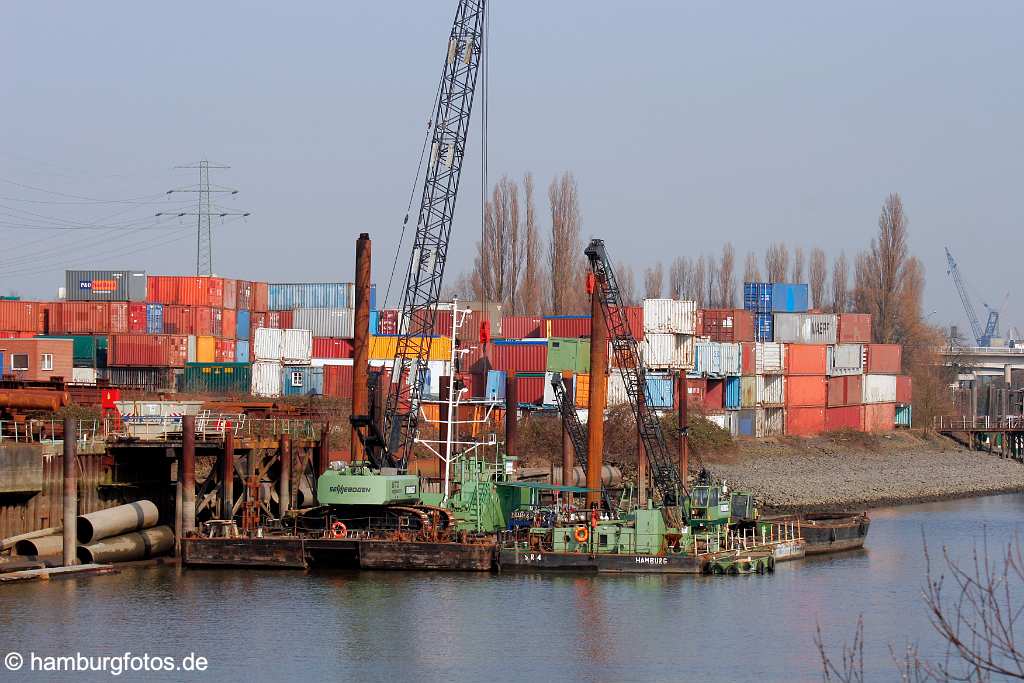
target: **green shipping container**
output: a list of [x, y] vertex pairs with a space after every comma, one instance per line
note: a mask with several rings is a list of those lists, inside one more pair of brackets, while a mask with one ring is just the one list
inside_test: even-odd
[[40, 335], [40, 338], [61, 339], [71, 339], [73, 343], [73, 366], [83, 368], [97, 368], [106, 367], [106, 353], [108, 346], [108, 337], [104, 336], [78, 335], [50, 335], [44, 336]]
[[251, 365], [247, 363], [187, 363], [184, 370], [179, 379], [178, 388], [179, 392], [226, 394], [251, 394]]
[[895, 426], [908, 428], [912, 426], [912, 404], [897, 404], [895, 411]]
[[553, 337], [548, 339], [547, 358], [547, 372], [571, 372], [575, 374], [590, 374], [590, 343], [589, 339], [569, 338], [559, 338]]

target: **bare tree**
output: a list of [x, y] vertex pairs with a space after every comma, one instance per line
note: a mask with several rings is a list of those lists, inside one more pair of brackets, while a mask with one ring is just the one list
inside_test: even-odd
[[832, 310], [836, 313], [843, 313], [847, 311], [848, 297], [848, 266], [847, 259], [844, 252], [841, 252], [839, 256], [834, 260], [832, 275]]
[[517, 314], [539, 314], [543, 312], [544, 302], [543, 244], [536, 218], [533, 175], [527, 172], [523, 179], [523, 185], [525, 202], [524, 247], [524, 264], [518, 304], [520, 309], [514, 312]]
[[707, 270], [706, 258], [702, 255], [697, 259], [696, 263], [691, 270], [689, 280], [687, 287], [687, 298], [694, 300], [697, 304], [698, 308], [703, 307], [707, 302], [704, 292], [704, 286]]
[[823, 250], [819, 248], [814, 248], [811, 253], [809, 267], [809, 287], [812, 307], [816, 309], [823, 309], [825, 305], [825, 285], [827, 277], [827, 269], [826, 256]]
[[669, 292], [672, 299], [682, 299], [687, 297], [689, 272], [691, 267], [689, 259], [685, 257], [679, 256], [672, 261], [669, 271]]
[[761, 277], [756, 254], [752, 251], [747, 253], [744, 274], [744, 282], [761, 282]]
[[788, 248], [784, 243], [779, 242], [771, 244], [767, 249], [765, 256], [765, 268], [768, 281], [775, 282], [785, 282], [787, 277], [789, 266], [789, 253]]
[[704, 294], [704, 303], [710, 307], [722, 307], [719, 300], [718, 281], [718, 276], [720, 269], [719, 262], [714, 255], [709, 255], [707, 258], [706, 284], [703, 288]]
[[522, 251], [519, 234], [518, 185], [504, 175], [495, 186], [491, 198], [485, 203], [484, 224], [482, 240], [478, 242], [474, 277], [480, 298], [504, 304], [512, 303], [517, 289], [519, 273], [521, 269]]
[[803, 283], [804, 275], [804, 252], [802, 247], [795, 247], [793, 258], [793, 263], [790, 280], [789, 281], [793, 283]]
[[549, 184], [548, 192], [551, 214], [551, 240], [549, 244], [549, 263], [551, 283], [551, 312], [557, 314], [578, 313], [585, 309], [585, 292], [582, 282], [584, 271], [581, 236], [581, 220], [577, 184], [571, 173], [567, 172]]
[[664, 282], [664, 270], [661, 262], [659, 262], [653, 267], [649, 267], [645, 269], [644, 278], [644, 284], [645, 298], [653, 299], [662, 297]]
[[902, 318], [906, 312], [901, 303], [903, 299], [916, 284], [911, 276], [908, 251], [908, 223], [900, 197], [896, 193], [888, 195], [884, 203], [878, 221], [878, 232], [867, 251], [858, 257], [855, 272], [855, 300], [862, 311], [873, 314], [873, 340], [882, 343], [901, 343], [907, 336], [911, 327], [917, 320]]
[[723, 248], [718, 267], [718, 302], [720, 307], [725, 308], [733, 308], [735, 305], [735, 290], [736, 286], [735, 277], [735, 250], [731, 242], [726, 242]]
[[619, 261], [613, 266], [616, 278], [624, 305], [629, 306], [633, 306], [638, 304], [636, 293], [635, 275], [632, 267], [623, 261]]

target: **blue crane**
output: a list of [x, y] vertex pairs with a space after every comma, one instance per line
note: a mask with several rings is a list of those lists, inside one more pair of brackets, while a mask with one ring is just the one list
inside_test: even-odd
[[999, 311], [989, 306], [983, 302], [982, 304], [988, 312], [987, 324], [982, 328], [980, 321], [968, 294], [967, 289], [957, 264], [947, 246], [945, 250], [948, 263], [948, 273], [952, 278], [962, 302], [978, 347], [990, 347], [993, 338], [999, 337]]

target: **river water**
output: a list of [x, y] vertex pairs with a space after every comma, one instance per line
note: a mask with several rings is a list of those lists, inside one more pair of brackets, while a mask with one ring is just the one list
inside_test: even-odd
[[[1006, 495], [874, 510], [866, 550], [780, 565], [774, 575], [750, 577], [485, 575], [407, 573], [180, 570], [166, 567], [126, 570], [120, 574], [0, 587], [0, 656], [12, 650], [28, 656], [148, 654], [181, 658], [193, 652], [210, 660], [206, 673], [124, 674], [119, 679], [294, 681], [519, 681], [821, 680], [821, 667], [813, 639], [817, 624], [835, 647], [852, 637], [859, 614], [864, 616], [868, 680], [893, 680], [897, 674], [888, 649], [916, 641], [925, 657], [940, 657], [944, 649], [930, 628], [920, 592], [926, 576], [921, 531], [933, 550], [946, 545], [955, 557], [966, 558], [984, 528], [990, 539], [1006, 539], [1019, 529], [1024, 495]], [[28, 664], [18, 673], [26, 680], [118, 680], [109, 674], [26, 673]], [[0, 665], [0, 680], [13, 679]]]

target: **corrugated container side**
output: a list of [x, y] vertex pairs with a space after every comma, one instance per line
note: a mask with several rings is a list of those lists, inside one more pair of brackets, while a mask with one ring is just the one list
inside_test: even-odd
[[754, 315], [755, 341], [762, 342], [770, 342], [774, 340], [774, 318], [772, 313], [756, 313]]
[[282, 394], [306, 396], [319, 395], [323, 394], [323, 369], [318, 367], [285, 365], [282, 370]]
[[320, 337], [314, 336], [313, 340], [312, 353], [312, 358], [335, 358], [344, 359], [353, 357], [353, 345], [352, 340], [328, 337]]
[[825, 427], [826, 431], [836, 431], [843, 430], [864, 431], [864, 417], [863, 406], [857, 405], [844, 406], [828, 407], [825, 414]]
[[221, 314], [222, 318], [221, 322], [222, 336], [226, 338], [235, 338], [237, 327], [237, 312], [232, 309], [222, 309]]
[[863, 375], [858, 375], [831, 377], [828, 382], [828, 407], [836, 407], [861, 404], [863, 395]]
[[754, 375], [757, 371], [757, 355], [756, 351], [757, 347], [755, 343], [745, 341], [742, 345], [742, 375]]
[[285, 364], [296, 365], [300, 365], [309, 364], [312, 352], [312, 335], [310, 331], [306, 329], [293, 329], [284, 329], [282, 345], [282, 360]]
[[820, 407], [795, 407], [787, 408], [785, 412], [785, 434], [797, 436], [812, 436], [825, 432], [825, 417], [826, 407]]
[[242, 280], [237, 280], [235, 286], [235, 307], [237, 311], [246, 310], [248, 311], [252, 309], [253, 293], [253, 282]]
[[236, 362], [236, 344], [234, 339], [225, 339], [221, 338], [216, 340], [215, 345], [215, 361], [219, 363], [225, 363]]
[[735, 410], [741, 407], [741, 377], [727, 377], [725, 380], [725, 394], [724, 405], [727, 410]]
[[757, 412], [753, 409], [745, 409], [738, 411], [736, 416], [737, 432], [737, 436], [754, 437], [756, 432]]
[[211, 326], [213, 335], [219, 337], [224, 336], [224, 325], [223, 327], [224, 312], [222, 308], [210, 307], [211, 321]]
[[176, 289], [175, 299], [171, 302], [183, 305], [202, 306], [212, 306], [210, 299], [210, 288], [206, 278], [200, 277], [185, 276], [183, 277], [175, 277]]
[[195, 333], [193, 327], [193, 313], [191, 308], [183, 306], [165, 304], [163, 314], [164, 332], [171, 334], [177, 334], [190, 335]]
[[251, 366], [245, 363], [207, 364], [187, 363], [179, 383], [179, 391], [190, 393], [249, 394], [251, 387]]
[[646, 333], [640, 348], [647, 366], [653, 368], [680, 369], [692, 369], [694, 365], [694, 356], [695, 342], [693, 336], [662, 333]]
[[545, 373], [516, 373], [517, 396], [519, 403], [523, 404], [542, 405], [544, 398], [546, 377]]
[[865, 372], [872, 374], [899, 374], [902, 370], [902, 347], [897, 344], [866, 344], [865, 349]]
[[746, 376], [740, 377], [740, 408], [754, 408], [757, 404], [757, 378], [754, 376]]
[[270, 283], [269, 288], [269, 304], [270, 310], [287, 310], [301, 308], [354, 308], [354, 283]]
[[378, 312], [378, 328], [376, 334], [382, 336], [397, 335], [398, 331], [399, 311], [396, 309], [383, 309]]
[[578, 374], [575, 379], [575, 406], [578, 408], [587, 408], [589, 404], [590, 386], [590, 375], [586, 374]]
[[705, 410], [716, 411], [724, 410], [724, 380], [720, 379], [707, 379], [706, 388], [703, 401], [703, 406]]
[[825, 375], [827, 370], [827, 347], [823, 345], [801, 344], [785, 344], [786, 354], [785, 369], [786, 375]]
[[819, 376], [809, 375], [801, 375], [797, 376], [787, 376], [786, 381], [786, 407], [825, 407], [827, 403], [828, 387], [827, 378], [823, 375]]
[[251, 312], [246, 309], [240, 309], [236, 311], [236, 323], [234, 337], [239, 340], [249, 340], [251, 332]]
[[235, 355], [235, 362], [240, 363], [247, 363], [251, 362], [250, 349], [250, 342], [246, 340], [236, 340]]
[[648, 405], [655, 409], [664, 410], [673, 408], [674, 384], [674, 377], [652, 373], [646, 375], [646, 384]]
[[147, 367], [184, 367], [187, 360], [188, 350], [187, 338], [179, 335], [148, 335], [134, 334], [130, 335], [112, 335], [109, 340], [108, 364], [112, 366]]
[[912, 426], [912, 405], [896, 405], [894, 416], [895, 414], [894, 420], [895, 426], [908, 428]]
[[252, 300], [250, 308], [256, 312], [265, 312], [269, 311], [269, 283], [253, 281], [252, 286]]
[[216, 277], [205, 277], [207, 289], [207, 300], [210, 306], [220, 308], [224, 308], [224, 279]]
[[787, 343], [814, 344], [835, 344], [837, 335], [837, 317], [833, 314], [787, 313], [775, 313], [774, 318], [774, 324], [773, 341]]
[[691, 335], [695, 333], [696, 304], [694, 301], [667, 299], [643, 299], [643, 309], [644, 333], [666, 333]]
[[493, 369], [504, 371], [509, 374], [520, 373], [535, 373], [547, 371], [547, 357], [548, 349], [547, 340], [532, 342], [493, 342], [490, 349], [490, 364]]
[[131, 332], [129, 311], [131, 306], [142, 306], [145, 311], [146, 304], [134, 304], [126, 302], [111, 302], [109, 305], [109, 332], [113, 334], [126, 334]]
[[65, 298], [69, 301], [145, 301], [147, 294], [147, 277], [144, 271], [122, 270], [67, 270], [65, 277]]
[[329, 365], [323, 367], [324, 385], [324, 395], [329, 397], [347, 399], [352, 397], [354, 365]]
[[864, 429], [868, 432], [883, 432], [892, 431], [895, 427], [896, 419], [896, 403], [880, 403], [878, 404], [868, 404], [863, 406], [864, 412]]
[[758, 406], [781, 406], [785, 403], [786, 393], [786, 384], [783, 375], [756, 375], [756, 399]]
[[838, 344], [829, 346], [827, 352], [828, 375], [833, 376], [863, 374], [863, 346], [859, 344]]
[[785, 345], [772, 342], [758, 342], [755, 347], [755, 369], [757, 374], [778, 374], [783, 372], [786, 366], [785, 363], [786, 356], [785, 349]]
[[775, 408], [773, 407], [765, 408], [760, 407], [756, 409], [756, 420], [755, 431], [758, 438], [777, 436], [783, 435], [785, 431], [785, 410], [782, 408]]
[[756, 313], [771, 313], [773, 309], [772, 306], [772, 284], [764, 282], [744, 282], [744, 308], [749, 311]]
[[161, 276], [151, 275], [147, 277], [147, 295], [145, 300], [152, 303], [177, 304], [177, 285], [176, 278], [169, 276]]
[[163, 316], [164, 308], [162, 304], [156, 303], [146, 304], [146, 334], [164, 334], [164, 320]]
[[354, 309], [348, 308], [300, 308], [294, 310], [292, 325], [296, 328], [310, 330], [314, 336], [327, 337], [354, 338]]
[[569, 338], [590, 337], [592, 330], [592, 322], [590, 316], [546, 316], [543, 321], [543, 325], [540, 336]]
[[896, 403], [896, 375], [863, 375], [863, 385], [862, 400], [864, 404], [875, 403]]
[[687, 377], [687, 403], [694, 405], [703, 405], [707, 391], [707, 380], [705, 379]]
[[272, 362], [259, 361], [252, 363], [252, 387], [251, 391], [253, 395], [267, 397], [277, 397], [281, 395], [281, 376], [282, 368], [281, 363], [276, 361]]
[[897, 375], [896, 394], [896, 402], [902, 404], [910, 404], [912, 401], [912, 377], [905, 375]]
[[[148, 325], [147, 314], [149, 304], [145, 303], [129, 303], [127, 311], [128, 319], [128, 329], [126, 333], [134, 333], [145, 334]], [[113, 330], [113, 312], [111, 316], [112, 322], [112, 332], [117, 332]], [[170, 333], [177, 333], [173, 329]]]
[[838, 341], [841, 343], [869, 343], [871, 340], [871, 332], [872, 318], [871, 314], [855, 313], [843, 313], [838, 315]]
[[807, 311], [809, 307], [808, 284], [778, 283], [772, 283], [771, 308], [772, 312], [798, 313]]
[[[397, 346], [398, 337], [370, 336], [369, 356], [370, 360], [393, 360], [397, 353]], [[450, 360], [451, 354], [451, 338], [440, 337], [439, 338], [415, 340], [410, 348], [412, 352], [418, 353], [421, 344], [429, 344], [428, 360]]]
[[543, 318], [536, 316], [503, 316], [502, 321], [502, 337], [508, 339], [520, 339], [542, 337]]
[[237, 304], [237, 291], [238, 281], [226, 278], [223, 279], [222, 298], [222, 305], [224, 309], [236, 310]]
[[611, 406], [624, 404], [629, 402], [629, 398], [621, 370], [614, 367], [610, 372], [607, 382], [607, 405]]
[[697, 336], [706, 337], [712, 341], [721, 342], [754, 342], [754, 318], [752, 313], [743, 309], [704, 309], [697, 311]]
[[50, 323], [50, 333], [83, 334], [107, 334], [109, 330], [109, 302], [98, 302], [78, 301], [70, 302], [66, 301], [56, 306], [51, 307], [51, 317], [54, 312], [59, 312], [56, 324], [52, 316]]

